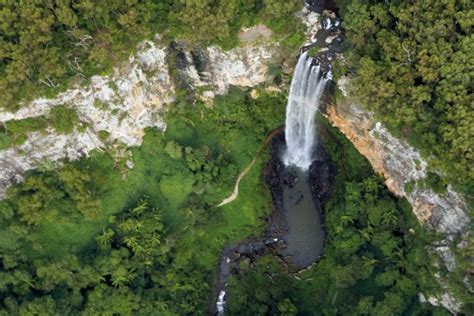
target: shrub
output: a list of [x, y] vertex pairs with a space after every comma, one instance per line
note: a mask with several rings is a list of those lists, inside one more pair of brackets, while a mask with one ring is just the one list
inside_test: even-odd
[[74, 127], [77, 123], [79, 121], [77, 113], [75, 110], [64, 105], [60, 105], [55, 107], [51, 110], [50, 115], [51, 124], [57, 132], [67, 134], [71, 133], [74, 129]]

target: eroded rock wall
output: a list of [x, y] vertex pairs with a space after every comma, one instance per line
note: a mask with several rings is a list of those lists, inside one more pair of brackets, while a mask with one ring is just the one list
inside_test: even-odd
[[[227, 93], [230, 86], [248, 87], [252, 87], [267, 81], [270, 78], [269, 73], [269, 65], [277, 61], [281, 61], [279, 54], [278, 43], [271, 42], [270, 38], [262, 36], [263, 41], [256, 44], [246, 41], [247, 44], [228, 51], [224, 51], [217, 47], [213, 46], [202, 49], [189, 47], [185, 44], [176, 44], [174, 45], [177, 76], [183, 88], [193, 91], [196, 97], [211, 104], [213, 99], [217, 95], [223, 95]], [[254, 27], [240, 33], [246, 34], [254, 32]]]
[[[27, 140], [23, 144], [0, 151], [0, 199], [5, 196], [6, 190], [11, 183], [21, 181], [25, 172], [43, 165], [50, 165], [63, 159], [74, 160], [87, 155], [94, 149], [136, 146], [141, 144], [145, 128], [152, 126], [165, 131], [166, 126], [163, 117], [166, 105], [174, 103], [176, 95], [176, 83], [169, 68], [177, 69], [183, 80], [188, 83], [190, 89], [199, 90], [199, 96], [204, 99], [211, 100], [217, 95], [226, 93], [231, 85], [249, 87], [257, 85], [269, 79], [268, 66], [278, 55], [278, 43], [273, 43], [266, 29], [262, 29], [265, 33], [258, 42], [245, 40], [238, 48], [227, 51], [212, 46], [204, 49], [181, 50], [182, 55], [185, 61], [184, 65], [169, 64], [169, 56], [171, 48], [161, 45], [159, 36], [153, 41], [145, 41], [140, 44], [136, 54], [109, 76], [93, 76], [89, 84], [72, 88], [51, 99], [40, 98], [23, 107], [17, 112], [0, 111], [0, 125], [8, 121], [48, 115], [52, 108], [59, 105], [65, 105], [75, 109], [78, 114], [80, 122], [71, 134], [59, 134], [51, 126], [41, 132], [28, 133]], [[255, 37], [255, 30], [247, 29], [247, 32], [253, 32], [251, 37]]]
[[[426, 178], [428, 165], [417, 150], [404, 141], [394, 137], [384, 125], [376, 120], [373, 114], [365, 110], [356, 102], [347, 95], [346, 90], [348, 78], [339, 79], [338, 85], [346, 98], [342, 100], [338, 100], [337, 104], [328, 104], [322, 112], [331, 123], [344, 133], [362, 155], [368, 159], [376, 173], [384, 177], [387, 188], [397, 196], [406, 198], [411, 204], [413, 212], [420, 222], [429, 228], [441, 234], [442, 240], [430, 245], [430, 250], [437, 254], [440, 259], [439, 263], [435, 261], [433, 265], [440, 269], [446, 268], [447, 272], [453, 272], [456, 267], [456, 259], [451, 247], [465, 247], [466, 242], [469, 238], [469, 228], [470, 220], [466, 203], [463, 197], [449, 186], [444, 194], [435, 193], [432, 189], [419, 185]], [[444, 292], [439, 296], [430, 295], [426, 300], [421, 292], [419, 301], [424, 302], [428, 301], [431, 305], [442, 306], [454, 314], [458, 313], [461, 308], [461, 303], [452, 294], [444, 277], [437, 273], [436, 277]], [[452, 243], [460, 237], [461, 242], [456, 245]]]
[[[469, 223], [469, 219], [467, 206], [462, 196], [456, 192], [449, 186], [444, 194], [437, 194], [433, 190], [420, 185], [421, 181], [427, 176], [427, 162], [423, 159], [418, 151], [404, 141], [394, 137], [382, 123], [376, 121], [372, 113], [364, 110], [357, 103], [351, 102], [350, 98], [335, 105], [328, 105], [324, 113], [334, 126], [338, 127], [364, 156], [368, 159], [376, 172], [385, 178], [385, 182], [390, 191], [400, 197], [406, 197], [413, 207], [413, 212], [421, 222], [440, 233], [451, 234], [461, 234], [466, 230]], [[343, 91], [347, 83], [347, 77], [338, 82]]]

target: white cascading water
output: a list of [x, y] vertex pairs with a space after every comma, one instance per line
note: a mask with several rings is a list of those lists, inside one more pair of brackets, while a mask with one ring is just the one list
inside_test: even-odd
[[308, 170], [312, 162], [312, 151], [316, 139], [315, 130], [315, 117], [325, 85], [328, 79], [323, 76], [319, 65], [313, 65], [313, 59], [305, 52], [300, 55], [291, 84], [286, 113], [286, 120], [285, 135], [287, 148], [283, 158], [285, 165], [295, 165], [304, 171]]

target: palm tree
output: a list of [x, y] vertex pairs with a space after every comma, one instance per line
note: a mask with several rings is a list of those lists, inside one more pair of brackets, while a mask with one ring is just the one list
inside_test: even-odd
[[347, 223], [354, 224], [354, 219], [351, 217], [347, 215], [342, 215], [340, 218], [341, 223], [344, 227]]
[[362, 259], [363, 263], [362, 263], [364, 267], [369, 268], [373, 268], [378, 262], [378, 260], [373, 258], [368, 258], [370, 257], [363, 256]]
[[168, 311], [169, 307], [167, 303], [162, 301], [156, 301], [154, 302], [155, 308], [158, 312], [160, 312], [164, 313]]
[[370, 242], [372, 240], [372, 236], [374, 232], [373, 227], [369, 225], [369, 226], [364, 229], [360, 230], [358, 230], [359, 232], [365, 240]]
[[136, 249], [138, 245], [137, 238], [134, 236], [129, 236], [124, 238], [124, 242], [127, 246], [129, 248], [132, 250]]
[[105, 248], [109, 247], [112, 239], [114, 235], [114, 231], [110, 229], [104, 230], [106, 229], [104, 229], [102, 234], [96, 237], [96, 240], [101, 248]]
[[382, 224], [385, 225], [394, 225], [397, 223], [398, 219], [398, 218], [394, 210], [389, 210], [391, 211], [385, 212], [382, 215]]
[[139, 215], [141, 214], [148, 209], [148, 203], [145, 201], [141, 200], [139, 206], [135, 207], [132, 211], [133, 214], [135, 215]]

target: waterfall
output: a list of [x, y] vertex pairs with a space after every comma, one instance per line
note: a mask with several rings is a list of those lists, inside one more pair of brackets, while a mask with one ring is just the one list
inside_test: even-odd
[[312, 162], [312, 152], [315, 140], [315, 117], [325, 85], [328, 79], [323, 76], [319, 65], [313, 65], [313, 59], [303, 52], [298, 61], [291, 84], [286, 113], [286, 120], [285, 135], [287, 148], [283, 158], [285, 165], [294, 165], [300, 168], [304, 171], [308, 170]]

